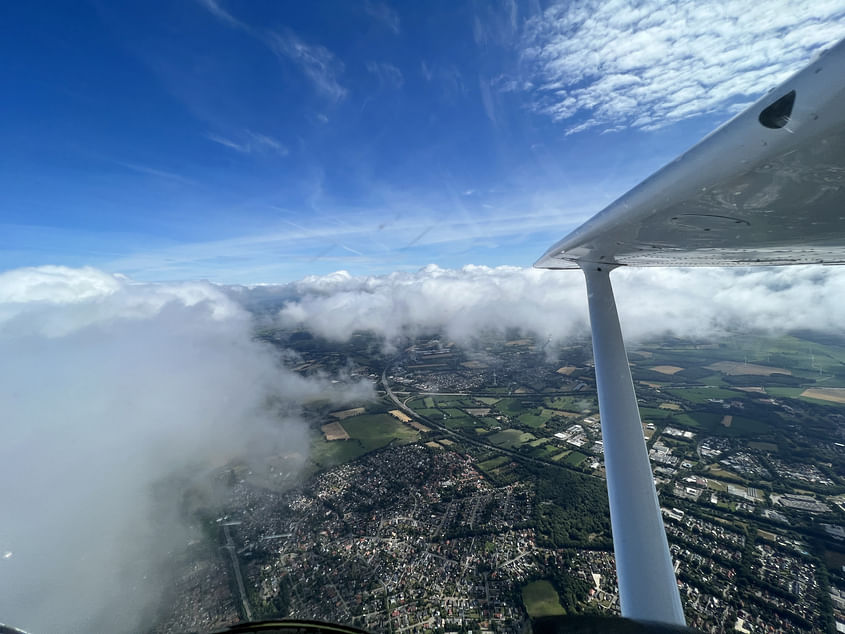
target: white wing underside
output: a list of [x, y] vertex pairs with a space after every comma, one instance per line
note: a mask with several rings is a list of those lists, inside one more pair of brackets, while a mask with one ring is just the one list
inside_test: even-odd
[[534, 265], [539, 268], [575, 268], [579, 262], [637, 266], [730, 266], [845, 263], [845, 40], [746, 110], [586, 222], [551, 248]]

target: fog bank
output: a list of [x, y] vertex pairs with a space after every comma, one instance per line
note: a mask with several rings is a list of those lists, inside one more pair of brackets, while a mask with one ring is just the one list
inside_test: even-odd
[[[305, 379], [281, 366], [273, 348], [252, 339], [252, 316], [215, 286], [207, 283], [141, 284], [96, 270], [41, 267], [0, 273], [0, 385], [3, 417], [0, 447], [0, 477], [4, 483], [3, 520], [0, 524], [0, 614], [4, 622], [36, 632], [137, 631], [146, 607], [156, 600], [160, 584], [154, 570], [170, 551], [184, 547], [187, 536], [171, 505], [178, 500], [152, 499], [152, 485], [193, 468], [273, 452], [307, 452], [307, 433], [291, 405], [313, 396], [332, 394], [339, 400], [369, 395], [369, 388], [333, 386], [328, 379]], [[283, 412], [272, 404], [287, 403]]]

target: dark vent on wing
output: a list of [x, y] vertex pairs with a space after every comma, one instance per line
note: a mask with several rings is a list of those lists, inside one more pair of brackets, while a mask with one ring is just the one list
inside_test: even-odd
[[759, 116], [759, 122], [764, 126], [771, 129], [779, 129], [784, 127], [789, 120], [794, 104], [796, 95], [796, 91], [792, 90], [764, 109]]

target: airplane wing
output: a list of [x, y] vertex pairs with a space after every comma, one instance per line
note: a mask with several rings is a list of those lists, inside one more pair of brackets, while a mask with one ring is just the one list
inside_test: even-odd
[[534, 265], [539, 268], [576, 268], [578, 261], [637, 266], [739, 266], [819, 263], [845, 264], [845, 43], [844, 39], [807, 67], [626, 194], [550, 248]]
[[845, 40], [746, 110], [551, 247], [534, 265], [539, 268], [581, 268], [585, 274], [592, 335], [606, 477], [622, 616], [638, 620], [684, 625], [685, 620], [652, 473], [609, 275], [617, 266], [734, 266], [800, 264], [845, 264]]

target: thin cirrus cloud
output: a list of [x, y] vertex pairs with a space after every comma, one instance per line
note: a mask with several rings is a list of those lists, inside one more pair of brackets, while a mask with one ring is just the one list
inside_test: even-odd
[[280, 156], [287, 156], [289, 152], [288, 148], [276, 139], [267, 135], [247, 130], [236, 140], [217, 134], [209, 133], [205, 136], [210, 140], [223, 146], [243, 154], [266, 153], [274, 153]]
[[[373, 214], [356, 215], [347, 209], [335, 216], [317, 213], [311, 221], [281, 221], [278, 225], [259, 234], [152, 248], [121, 256], [103, 263], [107, 269], [123, 271], [132, 276], [153, 279], [185, 279], [202, 277], [223, 283], [253, 283], [299, 277], [305, 262], [312, 270], [316, 262], [325, 263], [321, 271], [357, 266], [369, 272], [380, 273], [397, 268], [419, 268], [435, 251], [464, 253], [489, 243], [519, 246], [523, 240], [528, 240], [528, 254], [519, 254], [511, 263], [522, 264], [536, 258], [542, 250], [530, 247], [531, 239], [539, 239], [544, 246], [550, 235], [557, 235], [562, 222], [576, 224], [589, 215], [590, 205], [576, 201], [570, 209], [561, 210], [552, 198], [537, 196], [532, 201], [535, 212], [525, 212], [521, 208], [508, 206], [495, 210], [482, 221], [471, 215], [433, 215], [427, 209], [410, 206], [401, 214], [391, 214], [389, 208], [379, 209]], [[499, 261], [506, 257], [500, 249], [497, 256]], [[215, 264], [219, 259], [222, 269], [218, 270]]]
[[255, 28], [236, 18], [216, 0], [198, 0], [199, 4], [220, 21], [230, 27], [244, 32], [261, 42], [277, 57], [293, 62], [312, 83], [317, 90], [335, 101], [339, 101], [346, 97], [348, 90], [339, 83], [338, 76], [344, 72], [344, 64], [325, 46], [307, 43], [290, 30], [279, 32]]
[[308, 454], [308, 430], [298, 411], [304, 399], [327, 396], [340, 402], [373, 396], [371, 385], [314, 376], [305, 378], [282, 366], [278, 350], [254, 340], [252, 316], [217, 287], [205, 282], [145, 284], [94, 269], [45, 266], [0, 272], [0, 382], [3, 386], [3, 438], [0, 447], [0, 479], [13, 485], [4, 490], [0, 548], [0, 611], [4, 621], [37, 632], [128, 632], [144, 630], [143, 620], [165, 586], [169, 558], [192, 537], [192, 529], [178, 516], [183, 487], [209, 468], [237, 458], [248, 462], [270, 455]]
[[290, 30], [283, 33], [271, 32], [266, 35], [266, 40], [270, 48], [277, 56], [291, 60], [298, 65], [303, 73], [321, 93], [336, 101], [342, 100], [348, 93], [347, 89], [339, 83], [338, 76], [344, 71], [344, 65], [330, 50], [321, 45], [308, 44]]
[[520, 84], [527, 84], [534, 109], [568, 125], [568, 134], [596, 127], [604, 131], [625, 128], [656, 129], [687, 118], [708, 113], [730, 113], [740, 109], [805, 65], [815, 53], [845, 36], [845, 8], [840, 0], [792, 3], [767, 0], [751, 3], [733, 0], [717, 4], [690, 0], [674, 3], [647, 0], [643, 2], [591, 2], [554, 5], [525, 24], [522, 56], [529, 72]]
[[400, 69], [394, 65], [386, 62], [368, 62], [366, 65], [367, 71], [377, 77], [381, 85], [394, 88], [401, 88], [404, 83], [404, 77]]
[[197, 183], [175, 172], [154, 168], [136, 163], [132, 163], [116, 160], [112, 160], [113, 163], [134, 172], [167, 180], [192, 185]]
[[367, 1], [364, 5], [365, 12], [381, 24], [395, 35], [399, 35], [401, 30], [400, 25], [400, 19], [398, 14], [385, 4], [371, 2]]

